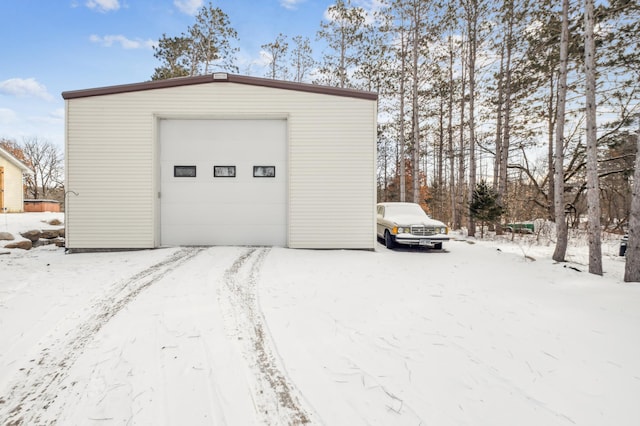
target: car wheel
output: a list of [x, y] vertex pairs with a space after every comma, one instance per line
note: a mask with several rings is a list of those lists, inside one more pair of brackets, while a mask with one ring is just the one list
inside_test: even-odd
[[443, 244], [441, 243], [435, 243], [434, 245], [434, 249], [438, 250], [442, 250]]
[[386, 248], [391, 249], [395, 246], [395, 242], [393, 239], [393, 237], [388, 230], [385, 230], [384, 239]]

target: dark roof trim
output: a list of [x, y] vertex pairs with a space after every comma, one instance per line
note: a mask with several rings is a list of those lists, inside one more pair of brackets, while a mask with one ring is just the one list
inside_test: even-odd
[[130, 84], [63, 92], [62, 97], [66, 100], [71, 99], [150, 90], [200, 84], [226, 82], [281, 89], [315, 93], [372, 100], [378, 100], [377, 93], [356, 90], [302, 83], [298, 83], [262, 78], [220, 73], [190, 77], [184, 77]]

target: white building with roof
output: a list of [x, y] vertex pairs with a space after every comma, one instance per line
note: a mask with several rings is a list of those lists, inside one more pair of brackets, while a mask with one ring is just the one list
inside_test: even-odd
[[376, 158], [376, 131], [377, 97], [375, 93], [227, 74], [217, 74], [67, 92], [62, 93], [66, 107], [66, 191], [66, 244], [69, 249], [100, 249], [147, 248], [178, 245], [269, 245], [296, 248], [321, 248], [370, 249], [375, 248]]
[[0, 148], [0, 212], [24, 212], [24, 178], [25, 174], [31, 173], [30, 169], [24, 164], [4, 149]]

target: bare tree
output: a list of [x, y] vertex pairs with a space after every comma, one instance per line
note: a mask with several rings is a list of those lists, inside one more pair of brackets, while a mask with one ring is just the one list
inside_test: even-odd
[[467, 96], [466, 91], [468, 78], [467, 73], [467, 54], [468, 42], [466, 41], [468, 34], [463, 30], [461, 45], [460, 60], [461, 58], [460, 79], [459, 119], [458, 167], [458, 182], [456, 196], [457, 202], [456, 215], [454, 215], [454, 228], [459, 230], [462, 226], [463, 218], [465, 209], [464, 205], [465, 195], [465, 157], [464, 153], [466, 149], [465, 136], [465, 108]]
[[312, 50], [309, 38], [298, 35], [292, 38], [294, 45], [291, 51], [291, 66], [293, 70], [294, 77], [294, 81], [299, 82], [303, 82], [315, 64], [312, 54]]
[[265, 52], [268, 57], [268, 69], [267, 77], [274, 79], [286, 79], [288, 74], [285, 60], [288, 49], [288, 44], [286, 40], [286, 36], [280, 33], [273, 42], [262, 45], [260, 46]]
[[[507, 174], [512, 128], [512, 107], [514, 88], [512, 83], [514, 70], [512, 60], [516, 46], [516, 38], [514, 34], [517, 30], [516, 26], [522, 14], [517, 9], [520, 5], [516, 5], [514, 0], [505, 0], [502, 20], [504, 27], [504, 33], [500, 67], [500, 77], [498, 95], [499, 100], [496, 136], [496, 159], [498, 175], [497, 184], [497, 203], [504, 208], [507, 197]], [[498, 225], [497, 232], [502, 234], [502, 228]], [[498, 135], [502, 131], [502, 138]]]
[[[464, 17], [467, 26], [468, 42], [468, 63], [467, 61], [469, 88], [469, 180], [468, 184], [469, 198], [470, 200], [476, 187], [476, 133], [475, 120], [476, 80], [477, 50], [480, 43], [478, 27], [483, 0], [462, 0], [462, 6], [464, 10]], [[474, 217], [469, 214], [468, 221], [468, 236], [475, 236], [476, 227]]]
[[447, 37], [448, 55], [448, 82], [447, 115], [447, 130], [449, 174], [449, 191], [451, 211], [450, 218], [451, 223], [454, 227], [459, 222], [455, 220], [458, 216], [458, 210], [456, 202], [455, 167], [454, 134], [453, 124], [454, 102], [455, 89], [454, 82], [454, 62], [455, 54], [453, 37], [451, 33]]
[[421, 81], [421, 64], [425, 50], [422, 42], [425, 37], [424, 30], [427, 26], [423, 19], [427, 16], [427, 3], [423, 0], [409, 0], [405, 6], [408, 11], [408, 15], [410, 19], [411, 54], [412, 62], [411, 72], [412, 120], [413, 156], [412, 162], [413, 168], [413, 174], [412, 178], [413, 186], [413, 203], [420, 203], [420, 143], [421, 139], [420, 122], [420, 107], [419, 96]]
[[394, 93], [398, 99], [397, 121], [398, 119], [397, 129], [398, 133], [397, 137], [398, 143], [398, 163], [396, 168], [399, 180], [399, 199], [402, 203], [406, 201], [406, 130], [405, 125], [406, 107], [405, 102], [407, 94], [407, 85], [409, 54], [409, 34], [408, 19], [400, 1], [396, 0], [393, 4], [395, 10], [393, 22], [389, 29], [394, 35], [395, 42], [394, 53], [398, 68], [397, 73], [397, 89]]
[[567, 68], [569, 39], [568, 20], [569, 0], [563, 0], [562, 5], [562, 21], [560, 45], [560, 68], [558, 86], [558, 96], [556, 114], [556, 124], [554, 166], [554, 201], [555, 221], [557, 237], [554, 253], [552, 257], [554, 261], [563, 262], [565, 258], [568, 240], [568, 233], [567, 224], [565, 220], [564, 205], [564, 135], [565, 109], [567, 93]]
[[631, 206], [629, 218], [629, 237], [627, 245], [625, 270], [624, 279], [625, 282], [640, 282], [640, 115], [636, 115], [639, 121], [638, 126], [638, 130], [636, 134], [636, 144], [637, 148], [635, 165], [635, 169], [633, 177], [633, 190]]
[[46, 198], [51, 190], [59, 188], [63, 186], [63, 157], [58, 147], [49, 141], [41, 140], [36, 137], [24, 139], [21, 147], [27, 166], [31, 169], [32, 174], [26, 176], [26, 188], [27, 192], [33, 199]]
[[492, 189], [497, 192], [501, 173], [501, 160], [503, 159], [502, 150], [503, 146], [502, 142], [503, 136], [503, 119], [505, 75], [505, 68], [504, 64], [505, 58], [505, 43], [501, 43], [500, 50], [500, 59], [499, 70], [497, 74], [497, 101], [495, 143], [495, 155], [496, 159], [494, 162], [494, 176], [492, 185]]
[[594, 0], [585, 0], [584, 8], [585, 30], [585, 53], [586, 119], [587, 163], [587, 188], [589, 243], [589, 272], [593, 274], [602, 275], [601, 235], [600, 212], [600, 196], [598, 170], [596, 114], [596, 87], [594, 27]]

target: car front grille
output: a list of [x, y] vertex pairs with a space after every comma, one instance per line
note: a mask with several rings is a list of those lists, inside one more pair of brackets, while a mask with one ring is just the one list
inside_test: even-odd
[[419, 236], [429, 236], [437, 234], [437, 233], [436, 229], [432, 227], [418, 226], [411, 226], [411, 234]]

